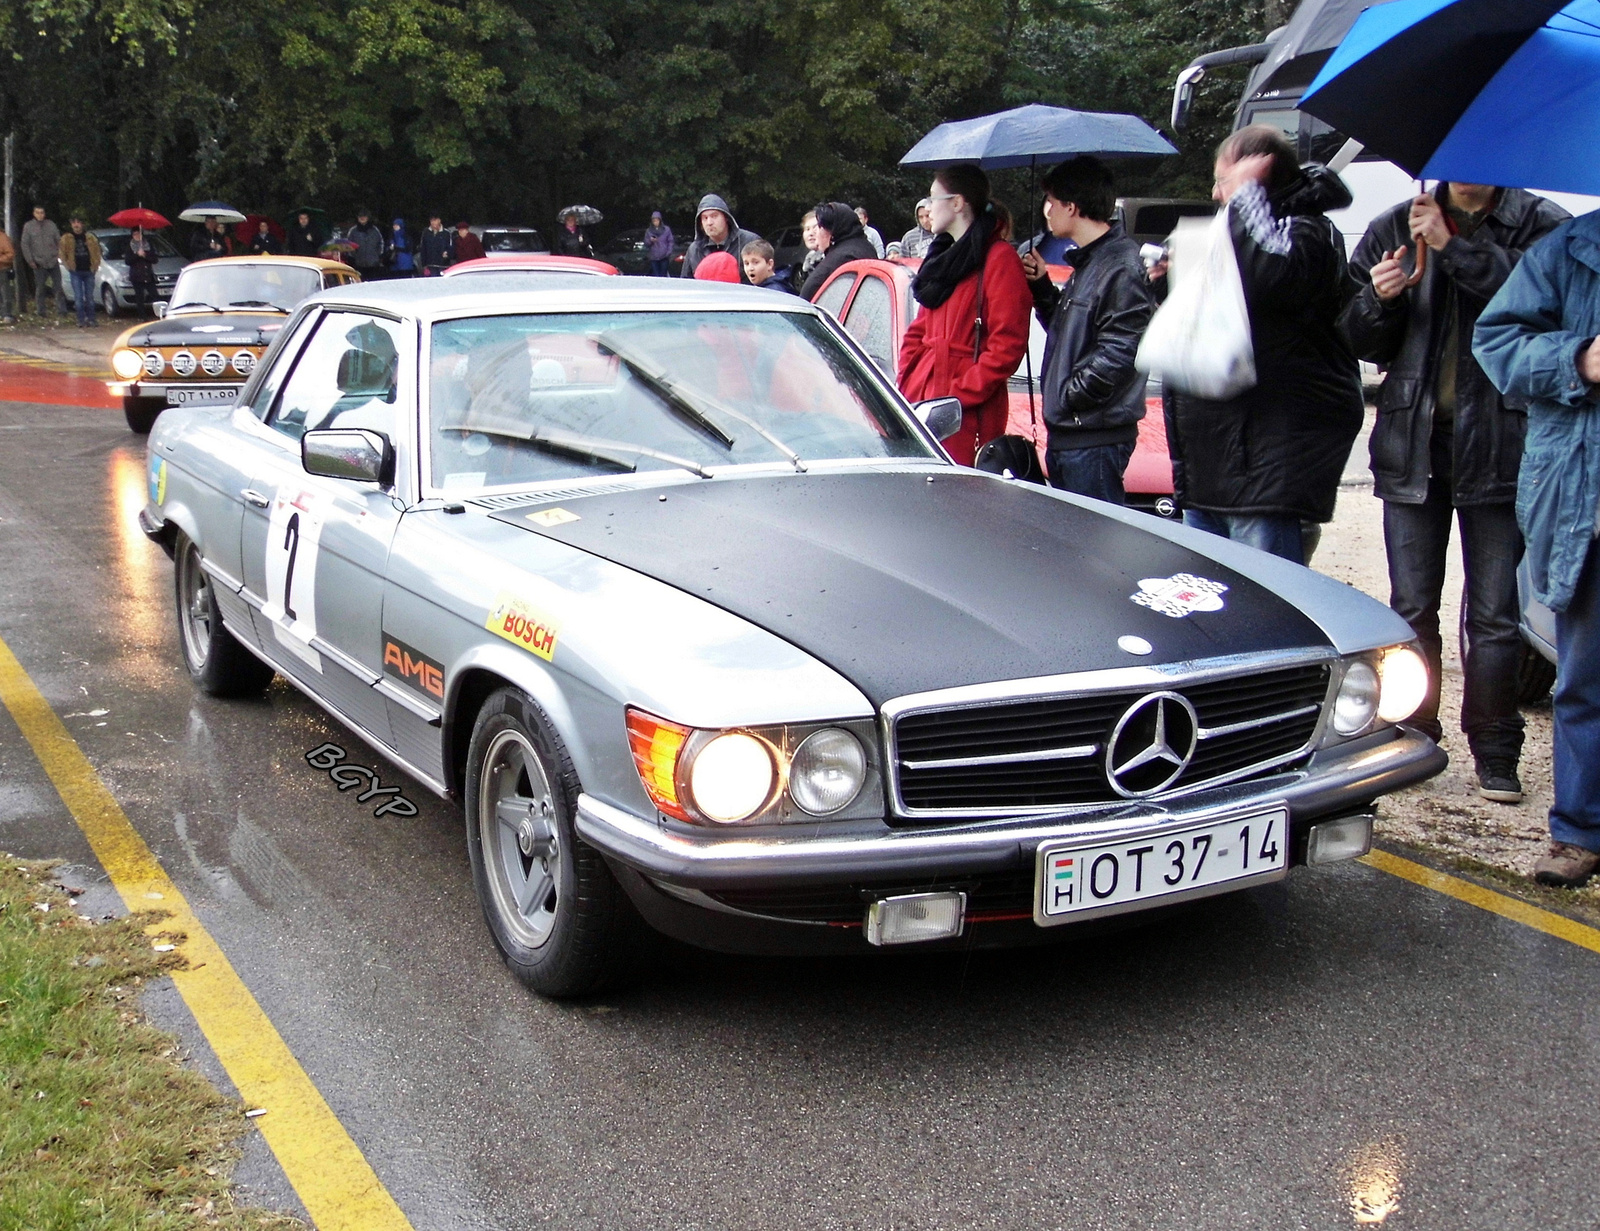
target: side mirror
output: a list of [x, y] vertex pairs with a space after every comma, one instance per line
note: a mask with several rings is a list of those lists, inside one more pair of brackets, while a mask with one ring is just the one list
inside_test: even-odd
[[152, 304], [152, 310], [155, 318], [160, 319], [165, 318], [170, 304], [157, 302]]
[[395, 454], [392, 444], [384, 434], [368, 429], [350, 429], [307, 430], [301, 438], [301, 455], [303, 468], [312, 475], [377, 483], [386, 487], [392, 484], [395, 470]]
[[959, 398], [947, 397], [919, 402], [913, 405], [913, 413], [934, 436], [941, 441], [953, 435], [961, 426], [963, 411]]

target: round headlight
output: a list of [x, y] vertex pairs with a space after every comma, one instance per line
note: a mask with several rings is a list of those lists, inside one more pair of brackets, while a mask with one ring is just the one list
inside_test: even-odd
[[167, 362], [158, 350], [150, 349], [143, 354], [143, 365], [145, 373], [152, 377], [160, 376]]
[[696, 808], [710, 820], [725, 823], [741, 822], [759, 811], [771, 795], [776, 780], [776, 768], [766, 745], [749, 734], [734, 732], [713, 737], [696, 755], [688, 776], [688, 785]]
[[1378, 717], [1386, 722], [1397, 723], [1411, 716], [1422, 704], [1429, 689], [1428, 669], [1422, 657], [1410, 647], [1399, 647], [1386, 652], [1380, 663], [1381, 697], [1378, 707]]
[[826, 815], [840, 810], [855, 799], [865, 779], [866, 757], [859, 741], [849, 732], [834, 727], [814, 732], [804, 740], [794, 754], [790, 767], [789, 792], [798, 806], [811, 815]]
[[171, 364], [174, 371], [179, 377], [190, 377], [196, 369], [197, 363], [195, 356], [189, 350], [181, 350], [172, 355]]
[[227, 358], [218, 350], [207, 350], [200, 359], [201, 370], [208, 376], [219, 376], [225, 371], [227, 364]]
[[1376, 670], [1367, 661], [1355, 661], [1348, 666], [1334, 702], [1332, 722], [1335, 729], [1341, 736], [1352, 736], [1360, 734], [1371, 724], [1379, 706], [1380, 684]]
[[118, 350], [113, 354], [111, 362], [114, 373], [123, 380], [133, 380], [144, 370], [144, 358], [139, 352], [124, 348]]
[[256, 357], [252, 351], [242, 349], [234, 353], [231, 362], [233, 368], [240, 376], [249, 376], [256, 363]]

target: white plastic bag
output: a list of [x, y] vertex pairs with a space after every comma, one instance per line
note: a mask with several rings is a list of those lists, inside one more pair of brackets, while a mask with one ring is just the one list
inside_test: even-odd
[[1185, 219], [1170, 240], [1169, 297], [1156, 311], [1140, 345], [1135, 366], [1178, 391], [1216, 400], [1227, 400], [1254, 386], [1257, 381], [1247, 306], [1228, 222], [1228, 210], [1224, 208], [1211, 220]]

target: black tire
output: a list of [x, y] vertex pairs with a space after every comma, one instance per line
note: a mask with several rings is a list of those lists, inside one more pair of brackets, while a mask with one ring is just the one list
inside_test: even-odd
[[157, 399], [133, 397], [123, 397], [123, 403], [126, 421], [130, 430], [140, 435], [149, 434], [158, 416], [165, 408], [165, 402]]
[[194, 682], [207, 694], [219, 697], [258, 696], [274, 676], [271, 668], [244, 648], [224, 627], [213, 587], [214, 583], [200, 566], [201, 555], [197, 546], [179, 531], [174, 547], [175, 587], [180, 645], [186, 666]]
[[1557, 675], [1557, 667], [1525, 641], [1522, 646], [1518, 667], [1518, 701], [1521, 706], [1538, 706], [1547, 703]]
[[508, 967], [530, 989], [549, 998], [569, 998], [598, 992], [630, 974], [644, 941], [644, 925], [598, 851], [577, 837], [574, 821], [580, 785], [566, 748], [536, 704], [520, 690], [505, 687], [490, 696], [477, 716], [469, 747], [465, 799], [466, 836], [474, 883], [488, 928]]
[[103, 284], [101, 291], [101, 307], [107, 319], [113, 319], [119, 315], [120, 309], [115, 292], [109, 284]]

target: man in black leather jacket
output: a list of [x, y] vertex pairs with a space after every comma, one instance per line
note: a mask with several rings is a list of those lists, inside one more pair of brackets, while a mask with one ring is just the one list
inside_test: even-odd
[[[1370, 447], [1376, 494], [1385, 502], [1384, 525], [1393, 609], [1411, 624], [1430, 662], [1430, 696], [1411, 721], [1437, 739], [1443, 734], [1438, 712], [1441, 641], [1439, 614], [1452, 519], [1459, 521], [1465, 566], [1467, 652], [1461, 723], [1474, 759], [1482, 796], [1511, 804], [1523, 798], [1518, 771], [1524, 724], [1518, 710], [1519, 619], [1516, 572], [1523, 548], [1513, 509], [1526, 420], [1523, 408], [1506, 404], [1471, 354], [1472, 331], [1478, 317], [1527, 248], [1569, 216], [1558, 205], [1520, 190], [1445, 182], [1433, 192], [1399, 204], [1374, 220], [1350, 261], [1360, 286], [1341, 317], [1341, 326], [1357, 355], [1387, 368]], [[1404, 286], [1419, 244], [1427, 246], [1427, 269], [1416, 287]]]
[[1044, 415], [1048, 431], [1047, 470], [1053, 487], [1116, 503], [1125, 503], [1123, 476], [1137, 442], [1138, 422], [1145, 416], [1145, 377], [1134, 368], [1136, 353], [1155, 306], [1137, 244], [1111, 219], [1116, 198], [1109, 169], [1096, 158], [1084, 156], [1059, 164], [1043, 177], [1047, 224], [1056, 237], [1072, 239], [1078, 246], [1064, 255], [1074, 274], [1061, 288], [1052, 283], [1044, 261], [1032, 250], [1023, 259], [1038, 316], [1048, 333], [1042, 382]]

